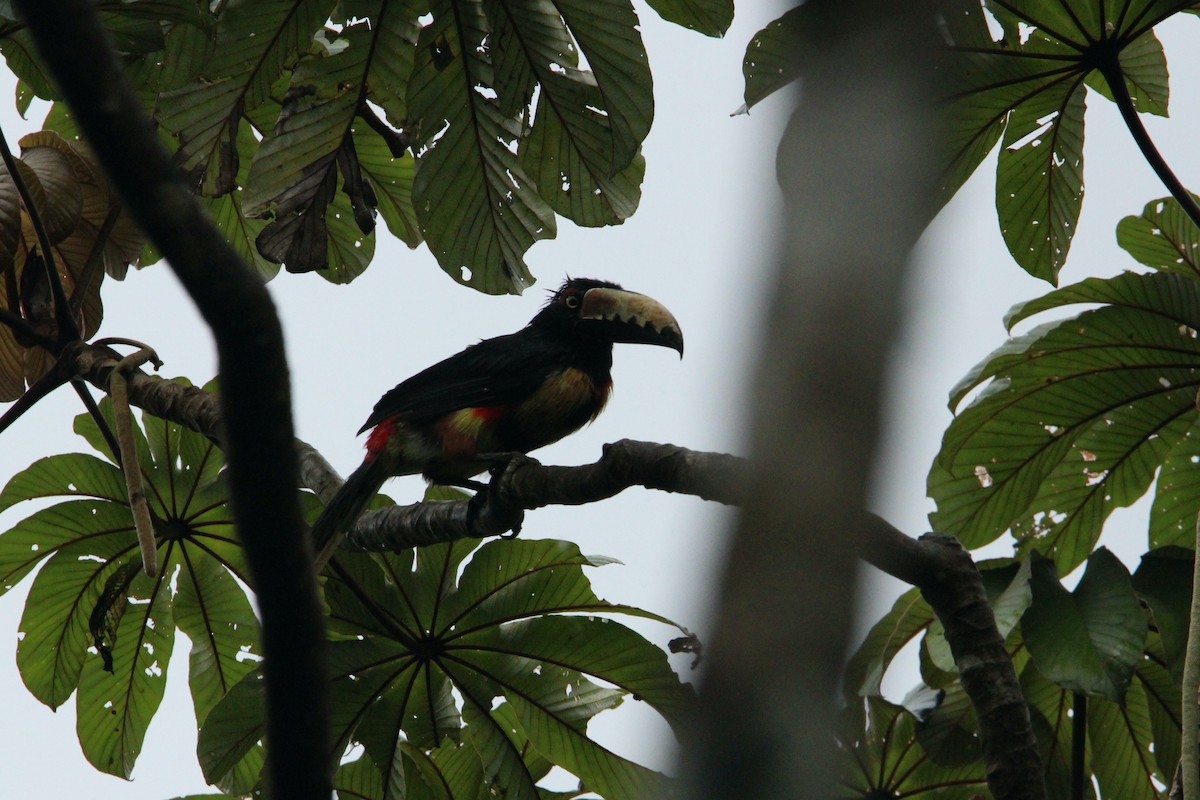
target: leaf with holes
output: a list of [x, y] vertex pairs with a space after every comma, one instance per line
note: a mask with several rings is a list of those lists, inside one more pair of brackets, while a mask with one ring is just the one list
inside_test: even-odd
[[1117, 243], [1138, 261], [1157, 270], [1178, 272], [1194, 278], [1200, 278], [1200, 233], [1175, 198], [1168, 197], [1148, 202], [1140, 215], [1124, 217], [1117, 226]]
[[257, 2], [232, 5], [217, 18], [213, 32], [212, 56], [200, 70], [200, 77], [159, 97], [156, 120], [180, 142], [175, 159], [191, 174], [206, 195], [219, 196], [235, 189], [238, 169], [237, 144], [242, 117], [266, 101], [274, 84], [296, 56], [309, 50], [314, 33], [323, 27], [334, 4], [331, 0], [261, 0]]
[[[1014, 2], [969, 4], [943, 19], [942, 31], [949, 41], [947, 56], [939, 66], [943, 81], [945, 136], [939, 205], [948, 201], [1003, 136], [996, 183], [997, 206], [1004, 239], [1017, 263], [1031, 274], [1055, 284], [1072, 242], [1083, 196], [1083, 118], [1085, 83], [1097, 88], [1106, 81], [1105, 75], [1119, 75], [1138, 111], [1165, 115], [1167, 99], [1166, 63], [1151, 29], [1163, 20], [1190, 5], [1186, 0], [1067, 0], [1061, 3]], [[996, 35], [989, 26], [989, 17], [999, 25]]]
[[952, 393], [952, 405], [959, 405], [972, 389], [980, 392], [949, 426], [927, 484], [938, 509], [930, 516], [933, 529], [957, 536], [969, 548], [978, 547], [1011, 530], [1023, 551], [1035, 550], [1053, 557], [1061, 574], [1069, 571], [1089, 555], [1109, 514], [1143, 496], [1158, 475], [1158, 492], [1171, 492], [1171, 514], [1154, 522], [1155, 546], [1174, 542], [1164, 532], [1167, 526], [1195, 517], [1200, 508], [1200, 485], [1183, 473], [1196, 456], [1196, 392], [1200, 382], [1200, 283], [1173, 273], [1125, 274], [1109, 279], [1090, 279], [1015, 307], [1007, 319], [1011, 325], [1039, 313], [1080, 303], [1101, 304], [1073, 318], [1045, 324], [1001, 347], [975, 369]]
[[745, 84], [744, 93], [745, 104], [741, 110], [746, 111], [771, 94], [796, 80], [800, 75], [803, 49], [811, 45], [807, 35], [811, 27], [806, 21], [816, 8], [808, 3], [789, 10], [755, 34], [747, 45], [742, 67]]
[[493, 88], [493, 65], [484, 42], [489, 24], [478, 2], [454, 3], [440, 0], [432, 3], [433, 21], [421, 30], [408, 100], [418, 164], [413, 187], [413, 202], [428, 244], [441, 266], [454, 279], [488, 293], [518, 293], [533, 282], [523, 255], [538, 240], [554, 236], [555, 217], [515, 155], [522, 128], [517, 120], [503, 115]]
[[[399, 791], [396, 782], [424, 773], [423, 758], [438, 760], [466, 745], [486, 783], [505, 786], [509, 797], [538, 798], [538, 783], [553, 764], [573, 772], [590, 788], [610, 798], [632, 797], [650, 788], [661, 792], [667, 779], [596, 744], [586, 734], [587, 721], [630, 694], [651, 707], [677, 728], [685, 720], [694, 696], [669, 667], [665, 653], [632, 630], [602, 615], [621, 614], [668, 622], [655, 614], [603, 601], [594, 594], [581, 568], [601, 562], [582, 557], [576, 546], [564, 542], [515, 540], [437, 545], [398, 554], [334, 557], [324, 589], [330, 613], [335, 751], [329, 755], [334, 764], [348, 742], [361, 742], [388, 792]], [[217, 705], [202, 733], [201, 755], [210, 781], [237, 762], [261, 736], [261, 711], [246, 708], [255, 698], [239, 691]], [[616, 688], [600, 688], [589, 676]]]
[[[33, 696], [52, 707], [63, 704], [76, 689], [77, 731], [84, 754], [98, 769], [128, 778], [163, 692], [176, 624], [193, 642], [189, 679], [198, 720], [204, 719], [219, 697], [240, 679], [259, 657], [257, 622], [241, 584], [250, 584], [240, 544], [235, 539], [221, 472], [224, 457], [207, 438], [174, 424], [143, 414], [145, 432], [135, 426], [135, 442], [158, 544], [159, 576], [153, 580], [141, 574], [141, 558], [120, 470], [114, 463], [81, 453], [43, 458], [13, 478], [0, 494], [0, 509], [31, 498], [69, 498], [26, 517], [0, 536], [0, 580], [6, 591], [39, 564], [21, 623], [17, 665]], [[107, 440], [95, 419], [85, 415], [76, 418], [76, 430], [90, 443], [107, 452]], [[229, 785], [242, 790], [252, 785], [244, 775], [258, 770], [252, 753], [250, 763], [230, 778]], [[104, 424], [111, 429], [114, 411], [107, 400], [100, 405]]]

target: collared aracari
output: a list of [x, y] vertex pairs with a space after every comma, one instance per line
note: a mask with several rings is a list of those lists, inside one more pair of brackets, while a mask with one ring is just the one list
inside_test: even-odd
[[314, 548], [320, 554], [333, 537], [349, 529], [389, 477], [421, 473], [432, 483], [459, 485], [488, 468], [495, 460], [478, 458], [481, 454], [526, 453], [556, 441], [588, 424], [603, 410], [611, 390], [612, 346], [617, 342], [661, 345], [683, 353], [683, 337], [678, 323], [666, 308], [647, 296], [627, 291], [613, 283], [589, 279], [568, 279], [526, 327], [513, 334], [483, 340], [405, 380], [381, 398], [359, 433], [370, 429], [364, 462], [353, 472], [312, 528]]

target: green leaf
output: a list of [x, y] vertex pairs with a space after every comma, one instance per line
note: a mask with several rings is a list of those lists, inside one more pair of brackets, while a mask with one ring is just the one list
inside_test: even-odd
[[356, 221], [351, 203], [346, 194], [338, 193], [330, 204], [326, 219], [328, 235], [327, 268], [320, 271], [320, 275], [335, 284], [346, 284], [364, 271], [373, 257], [375, 249], [375, 236], [363, 234]]
[[413, 157], [408, 152], [399, 157], [392, 154], [384, 140], [369, 130], [361, 122], [354, 125], [353, 140], [361, 172], [371, 183], [377, 196], [379, 213], [391, 233], [411, 248], [417, 247], [423, 240], [412, 201], [412, 187], [415, 164]]
[[413, 203], [429, 246], [442, 268], [456, 280], [490, 294], [521, 293], [533, 280], [524, 261], [524, 253], [536, 240], [554, 237], [555, 218], [518, 162], [514, 150], [522, 132], [519, 123], [503, 116], [492, 94], [492, 64], [483, 45], [488, 25], [478, 0], [458, 3], [436, 0], [431, 5], [433, 21], [421, 30], [408, 100], [410, 121], [416, 131], [417, 169], [413, 187]]
[[505, 731], [489, 712], [490, 704], [487, 700], [492, 690], [477, 684], [466, 675], [459, 675], [454, 678], [464, 697], [464, 718], [468, 724], [465, 730], [466, 741], [476, 752], [481, 763], [485, 784], [498, 790], [507, 798], [511, 797], [517, 800], [538, 800], [536, 781], [516, 748]]
[[652, 78], [636, 14], [627, 0], [552, 0], [587, 60], [604, 102], [603, 108], [609, 116], [613, 140], [613, 150], [609, 161], [614, 171], [630, 164], [650, 129], [654, 111]]
[[264, 690], [261, 671], [255, 670], [233, 686], [207, 716], [198, 736], [197, 755], [206, 782], [216, 785], [225, 782], [247, 763], [247, 756], [257, 748], [265, 727], [264, 704]]
[[[562, 692], [557, 682], [552, 680], [541, 681], [537, 673], [527, 672], [523, 681], [513, 681], [506, 690], [506, 696], [513, 705], [530, 740], [538, 750], [579, 777], [591, 788], [606, 798], [621, 800], [625, 798], [660, 797], [669, 791], [669, 784], [665, 776], [616, 755], [592, 741], [586, 734], [570, 724], [570, 708], [573, 704], [586, 702], [586, 696]], [[569, 707], [564, 715], [562, 705]]]
[[[335, 639], [331, 644], [334, 732], [337, 740], [362, 742], [389, 794], [411, 786], [413, 765], [439, 797], [438, 768], [421, 755], [453, 752], [460, 739], [475, 757], [477, 775], [512, 796], [537, 798], [537, 783], [554, 765], [576, 770], [589, 787], [609, 786], [619, 793], [661, 778], [588, 742], [585, 727], [593, 715], [617, 704], [626, 693], [638, 697], [680, 730], [694, 702], [693, 692], [671, 671], [664, 652], [624, 625], [578, 612], [622, 614], [664, 621], [659, 615], [602, 601], [592, 590], [581, 567], [608, 560], [584, 558], [574, 544], [554, 541], [498, 540], [484, 544], [468, 540], [393, 554], [334, 557], [324, 589]], [[261, 711], [248, 715], [241, 704], [248, 699], [229, 696], [215, 708], [201, 735], [210, 780], [232, 766], [260, 732]], [[506, 698], [513, 705], [495, 709], [497, 698]], [[590, 676], [617, 688], [602, 688], [584, 676]]]
[[[17, 665], [27, 688], [40, 701], [55, 709], [75, 691], [90, 643], [89, 621], [104, 589], [106, 580], [115, 570], [122, 555], [137, 548], [128, 510], [112, 505], [97, 506], [85, 500], [48, 508], [38, 514], [39, 523], [59, 521], [69, 525], [85, 524], [105, 531], [87, 536], [75, 536], [73, 541], [58, 543], [52, 556], [37, 575], [30, 590], [20, 625], [21, 636], [17, 649]], [[79, 530], [63, 527], [62, 532], [79, 534]], [[65, 506], [69, 509], [67, 514], [54, 514]]]
[[[202, 726], [210, 711], [232, 688], [254, 669], [261, 656], [257, 619], [244, 592], [221, 564], [201, 550], [193, 554], [184, 550], [183, 567], [179, 573], [177, 594], [173, 605], [176, 623], [192, 642], [189, 667], [190, 686], [198, 725]], [[255, 786], [263, 764], [263, 752], [256, 748], [221, 781], [220, 787], [231, 794], [247, 793]]]
[[1172, 777], [1179, 762], [1182, 724], [1181, 719], [1182, 697], [1178, 684], [1167, 671], [1155, 659], [1161, 654], [1152, 647], [1147, 650], [1147, 658], [1139, 665], [1136, 677], [1145, 695], [1152, 735], [1154, 756], [1159, 775]]
[[1132, 577], [1132, 586], [1150, 611], [1161, 642], [1166, 666], [1178, 682], [1181, 677], [1189, 627], [1194, 551], [1178, 547], [1167, 547], [1150, 551], [1143, 555], [1140, 565]]
[[[374, 46], [382, 31], [366, 19], [344, 29], [338, 42], [347, 46], [327, 57], [307, 59], [297, 68], [272, 135], [265, 137], [253, 160], [244, 200], [249, 216], [273, 218], [256, 241], [260, 252], [270, 260], [284, 263], [290, 272], [306, 272], [327, 267], [329, 236], [326, 219], [341, 174], [344, 192], [351, 202], [353, 217], [362, 235], [373, 231], [376, 200], [375, 192], [360, 170], [351, 128], [367, 93], [366, 87], [373, 61], [383, 53]], [[374, 18], [386, 18], [389, 5], [381, 5]]]
[[[591, 675], [612, 684], [653, 707], [678, 731], [682, 731], [694, 704], [694, 695], [688, 686], [681, 683], [668, 664], [665, 653], [631, 630], [611, 620], [601, 618], [548, 616], [529, 619], [487, 629], [479, 633], [465, 635], [456, 641], [463, 646], [485, 652], [497, 651]], [[474, 663], [472, 655], [461, 655], [463, 662]]]
[[997, 172], [996, 201], [1002, 235], [1011, 253], [1021, 267], [1034, 276], [1056, 285], [1059, 271], [1065, 263], [1083, 201], [1083, 132], [1084, 92], [1075, 84], [1067, 84], [1032, 98], [1014, 110], [1005, 129]]
[[[242, 259], [253, 267], [264, 280], [271, 280], [279, 272], [279, 265], [263, 257], [254, 244], [268, 222], [247, 216], [243, 192], [230, 192], [217, 197], [200, 196], [199, 201], [207, 209], [215, 224]], [[245, 186], [248, 178], [251, 164], [260, 144], [249, 126], [240, 126], [237, 135], [238, 170], [236, 180], [238, 185]]]
[[[1030, 661], [1020, 672], [1021, 689], [1030, 708], [1031, 724], [1038, 741], [1039, 754], [1042, 762], [1048, 797], [1070, 797], [1072, 782], [1073, 738], [1073, 694], [1044, 677], [1037, 668], [1036, 662]], [[1090, 783], [1085, 783], [1085, 796], [1091, 800], [1096, 797]]]
[[1101, 698], [1088, 698], [1088, 733], [1092, 754], [1091, 765], [1102, 796], [1132, 800], [1156, 800], [1159, 796], [1154, 781], [1156, 777], [1165, 784], [1170, 782], [1157, 774], [1153, 756], [1150, 751], [1151, 727], [1145, 697], [1138, 683], [1132, 683], [1121, 705]]
[[1195, 278], [1200, 277], [1200, 233], [1175, 198], [1168, 197], [1148, 202], [1139, 216], [1125, 216], [1117, 226], [1117, 243], [1138, 261], [1157, 270], [1180, 273]]
[[341, 800], [348, 800], [355, 798], [362, 800], [383, 800], [387, 797], [381, 778], [379, 769], [366, 754], [354, 761], [342, 764], [338, 769], [334, 777], [334, 788]]
[[969, 800], [984, 791], [985, 771], [982, 762], [954, 768], [943, 767], [932, 762], [916, 741], [916, 718], [902, 707], [877, 698], [869, 698], [866, 702], [865, 726], [861, 724], [862, 718], [854, 707], [847, 710], [844, 729], [838, 735], [841, 773], [839, 794], [857, 798], [925, 796], [942, 800]]
[[809, 3], [789, 10], [755, 34], [748, 43], [742, 69], [745, 82], [744, 97], [746, 111], [771, 94], [800, 77], [803, 51], [810, 46], [806, 24], [814, 9]]
[[[1137, 111], [1167, 118], [1169, 94], [1167, 62], [1161, 43], [1151, 31], [1127, 44], [1121, 51], [1119, 60], [1126, 87]], [[1115, 101], [1111, 88], [1098, 72], [1092, 72], [1088, 78], [1087, 85], [1111, 101]]]
[[206, 195], [219, 196], [235, 189], [237, 168], [236, 147], [242, 115], [266, 101], [272, 88], [291, 60], [311, 47], [313, 34], [327, 22], [334, 0], [263, 0], [229, 6], [218, 19], [211, 58], [201, 71], [204, 77], [159, 98], [158, 122], [177, 137], [181, 145], [176, 157], [183, 168], [196, 175]]
[[[992, 381], [950, 425], [929, 478], [929, 491], [939, 507], [931, 517], [932, 528], [958, 536], [968, 548], [978, 547], [1011, 529], [1023, 548], [1053, 555], [1060, 572], [1068, 572], [1091, 552], [1105, 520], [1114, 509], [1132, 504], [1149, 488], [1159, 467], [1179, 449], [1178, 457], [1193, 458], [1190, 429], [1196, 420], [1195, 394], [1200, 382], [1200, 343], [1193, 335], [1200, 326], [1200, 284], [1176, 274], [1125, 274], [1109, 279], [1090, 279], [1014, 308], [1007, 319], [1010, 325], [1037, 313], [1075, 303], [1098, 303], [1104, 306], [1064, 321], [1047, 324], [997, 350], [955, 390], [955, 403], [971, 388]], [[1174, 509], [1181, 515], [1200, 509], [1200, 496], [1187, 493], [1188, 479], [1172, 487], [1184, 464], [1160, 477], [1174, 493]]]
[[724, 35], [733, 19], [734, 13], [734, 0], [648, 0], [648, 4], [665, 20], [712, 37], [720, 37]]
[[150, 722], [156, 712], [165, 690], [168, 665], [173, 647], [175, 627], [169, 603], [156, 601], [162, 594], [169, 594], [168, 573], [163, 571], [155, 580], [143, 576], [132, 583], [128, 608], [121, 619], [112, 649], [113, 669], [106, 672], [98, 658], [87, 659], [81, 676], [77, 701], [77, 732], [84, 755], [98, 770], [129, 779]]
[[[137, 541], [119, 469], [97, 458], [78, 454], [44, 458], [13, 479], [0, 501], [9, 504], [27, 496], [66, 497], [67, 501], [39, 510], [0, 537], [0, 585], [9, 588], [41, 560], [47, 559], [34, 581], [23, 617], [17, 664], [31, 693], [54, 708], [77, 690], [77, 728], [83, 752], [98, 769], [128, 778], [164, 689], [176, 618], [193, 643], [190, 671], [197, 718], [202, 720], [216, 701], [250, 667], [257, 656], [257, 623], [240, 582], [249, 583], [242, 550], [235, 538], [222, 477], [223, 457], [210, 440], [181, 426], [143, 414], [145, 433], [135, 425], [136, 468], [142, 471], [159, 550], [159, 577], [142, 577]], [[94, 446], [108, 448], [95, 420], [87, 414], [76, 418], [75, 429]], [[105, 399], [98, 412], [111, 428], [113, 417], [112, 403]], [[228, 786], [247, 791], [255, 783], [248, 778]]]
[[871, 628], [863, 642], [847, 664], [844, 679], [845, 691], [864, 696], [882, 697], [881, 682], [893, 658], [906, 644], [931, 625], [935, 617], [930, 607], [921, 596], [919, 589], [913, 588], [901, 595], [888, 613]]
[[936, 707], [919, 716], [916, 737], [925, 753], [937, 764], [947, 767], [964, 767], [978, 762], [982, 755], [981, 743], [977, 732], [978, 726], [970, 699], [959, 682], [955, 682], [940, 692], [940, 699]]
[[[1096, 0], [1075, 0], [1065, 3], [1014, 2], [970, 4], [940, 20], [942, 33], [950, 41], [948, 57], [939, 66], [942, 82], [945, 140], [939, 206], [948, 201], [986, 156], [1002, 134], [1004, 143], [997, 170], [997, 203], [1003, 236], [1016, 262], [1033, 275], [1055, 283], [1074, 234], [1082, 198], [1083, 82], [1113, 55], [1140, 111], [1165, 113], [1167, 96], [1165, 62], [1150, 29], [1189, 4], [1186, 0], [1138, 0], [1120, 5]], [[1000, 39], [995, 40], [987, 22], [989, 16], [1001, 26]]]
[[1040, 672], [1051, 680], [1069, 690], [1104, 696], [1118, 703], [1123, 699], [1134, 671], [1141, 658], [1147, 635], [1147, 624], [1126, 569], [1106, 548], [1100, 548], [1088, 560], [1087, 570], [1074, 591], [1069, 593], [1059, 582], [1051, 562], [1041, 559], [1034, 561], [1030, 583], [1033, 593], [1033, 602], [1022, 619], [1022, 631], [1025, 642]]

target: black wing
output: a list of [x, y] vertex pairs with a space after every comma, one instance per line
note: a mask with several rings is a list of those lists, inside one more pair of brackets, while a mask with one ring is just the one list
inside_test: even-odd
[[506, 405], [518, 402], [533, 393], [550, 375], [566, 366], [564, 348], [527, 327], [516, 333], [481, 341], [403, 381], [381, 397], [359, 434], [396, 415], [418, 424], [464, 408]]

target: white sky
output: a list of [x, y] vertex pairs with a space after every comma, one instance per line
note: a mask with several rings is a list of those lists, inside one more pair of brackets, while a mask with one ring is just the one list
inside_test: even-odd
[[[381, 236], [373, 267], [350, 287], [331, 287], [316, 277], [284, 275], [271, 284], [287, 333], [298, 432], [345, 474], [359, 463], [362, 441], [354, 436], [378, 396], [409, 375], [481, 338], [513, 331], [525, 323], [565, 275], [606, 278], [659, 299], [675, 313], [685, 332], [688, 356], [681, 362], [666, 349], [618, 345], [614, 368], [616, 390], [606, 412], [589, 428], [536, 454], [546, 463], [575, 464], [595, 460], [603, 443], [626, 437], [675, 443], [696, 449], [741, 452], [741, 379], [753, 364], [758, 302], [772, 258], [773, 225], [779, 200], [772, 167], [785, 101], [772, 97], [745, 117], [728, 116], [742, 103], [741, 60], [748, 37], [776, 15], [775, 3], [743, 3], [725, 40], [711, 40], [664, 23], [638, 3], [656, 85], [656, 121], [645, 148], [648, 166], [641, 209], [621, 228], [583, 230], [561, 223], [558, 240], [536, 244], [528, 258], [539, 284], [520, 298], [491, 298], [461, 288], [441, 272], [424, 249], [413, 252]], [[886, 443], [878, 465], [877, 510], [910, 534], [926, 530], [925, 475], [949, 418], [944, 398], [964, 372], [1004, 339], [1000, 318], [1011, 304], [1049, 290], [1014, 266], [999, 237], [992, 198], [994, 161], [987, 163], [923, 238], [909, 294], [910, 321], [894, 352]], [[23, 689], [12, 654], [25, 591], [17, 589], [0, 601], [0, 693], [6, 717], [0, 732], [0, 795], [87, 796], [95, 800], [157, 800], [207, 791], [194, 758], [194, 720], [186, 685], [186, 643], [176, 648], [165, 700], [151, 728], [131, 784], [99, 773], [86, 763], [75, 740], [73, 699], [52, 715]], [[605, 503], [531, 512], [522, 536], [573, 538], [585, 552], [614, 556], [625, 563], [589, 572], [600, 596], [663, 613], [706, 637], [727, 508], [689, 498], [632, 489]], [[1088, 197], [1063, 283], [1134, 266], [1114, 242], [1115, 222], [1166, 193], [1142, 161], [1111, 104], [1092, 94], [1087, 119], [1086, 172]], [[133, 337], [155, 345], [166, 362], [163, 375], [185, 375], [199, 383], [213, 375], [214, 360], [210, 337], [162, 264], [105, 288], [106, 319], [99, 335]], [[1200, 168], [1189, 158], [1200, 111], [1197, 59], [1185, 38], [1197, 23], [1189, 17], [1160, 29], [1173, 74], [1193, 81], [1173, 84], [1172, 120], [1149, 119], [1151, 133], [1186, 185], [1200, 186]], [[62, 390], [3, 434], [0, 482], [43, 455], [87, 449], [69, 425], [81, 408], [73, 393]], [[666, 726], [631, 702], [596, 719], [591, 730], [617, 752], [661, 769], [671, 763]], [[1134, 554], [1145, 546], [1144, 522], [1126, 513], [1104, 541]], [[873, 618], [888, 607], [897, 589], [882, 578], [873, 582], [864, 616]], [[394, 480], [385, 490], [402, 503], [420, 496], [419, 479]], [[4, 107], [0, 123], [12, 143], [29, 126]], [[0, 515], [1, 531], [29, 512], [26, 506]], [[639, 625], [654, 640], [664, 644], [673, 631]], [[902, 692], [914, 678], [906, 675], [896, 686]]]

